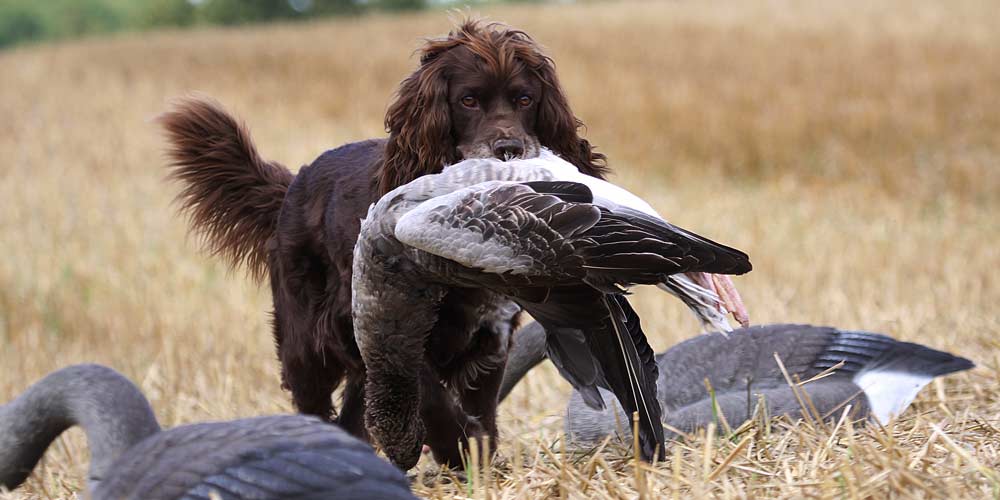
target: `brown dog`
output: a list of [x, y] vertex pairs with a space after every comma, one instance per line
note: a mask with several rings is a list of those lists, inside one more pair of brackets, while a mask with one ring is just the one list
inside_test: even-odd
[[[544, 145], [592, 176], [605, 174], [604, 158], [576, 133], [581, 124], [571, 111], [557, 79], [553, 63], [525, 33], [498, 25], [467, 21], [445, 38], [428, 41], [422, 50], [419, 68], [403, 81], [385, 119], [389, 137], [348, 144], [326, 152], [294, 176], [284, 166], [261, 159], [244, 127], [211, 100], [185, 98], [161, 118], [168, 135], [173, 177], [184, 186], [179, 198], [196, 231], [205, 235], [209, 248], [235, 265], [246, 265], [257, 279], [269, 274], [274, 302], [274, 332], [284, 383], [299, 411], [333, 419], [356, 435], [364, 436], [364, 371], [352, 329], [351, 300], [352, 252], [368, 205], [391, 189], [462, 159], [481, 157], [534, 157]], [[497, 438], [495, 418], [498, 392], [517, 309], [484, 291], [454, 289], [446, 295], [437, 324], [428, 339], [426, 366], [413, 368], [423, 375], [422, 415], [427, 429], [427, 441], [439, 462], [461, 463], [459, 443], [479, 434]], [[335, 415], [330, 393], [347, 377], [342, 410]]]

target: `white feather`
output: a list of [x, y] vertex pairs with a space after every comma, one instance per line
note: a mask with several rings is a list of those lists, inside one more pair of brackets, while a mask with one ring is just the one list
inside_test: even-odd
[[877, 369], [863, 370], [853, 377], [852, 381], [863, 390], [870, 406], [872, 415], [876, 417], [880, 423], [885, 424], [894, 416], [900, 415], [913, 401], [921, 389], [934, 378], [930, 376], [896, 371], [885, 371]]
[[653, 207], [636, 195], [621, 187], [598, 178], [581, 173], [577, 167], [547, 149], [542, 149], [538, 157], [534, 159], [524, 161], [537, 161], [540, 167], [547, 169], [559, 180], [578, 182], [590, 188], [598, 205], [602, 205], [601, 201], [604, 200], [640, 211], [652, 216], [662, 219]]
[[[514, 166], [524, 166], [542, 169], [550, 172], [556, 180], [577, 182], [586, 185], [591, 191], [595, 199], [595, 204], [611, 208], [617, 205], [627, 207], [661, 219], [663, 218], [643, 199], [625, 189], [603, 180], [581, 173], [577, 167], [546, 148], [542, 148], [537, 157], [528, 159], [515, 159], [504, 162]], [[450, 166], [445, 169], [472, 167], [485, 161], [498, 161], [496, 160], [468, 159]]]

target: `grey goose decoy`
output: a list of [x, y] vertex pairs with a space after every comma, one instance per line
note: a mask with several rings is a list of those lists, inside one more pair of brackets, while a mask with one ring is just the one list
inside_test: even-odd
[[[716, 403], [729, 424], [736, 427], [753, 416], [759, 395], [763, 395], [769, 415], [799, 416], [803, 410], [774, 358], [777, 353], [790, 376], [804, 382], [842, 363], [840, 367], [824, 377], [800, 386], [819, 415], [825, 418], [838, 418], [849, 403], [855, 418], [872, 418], [883, 423], [906, 409], [920, 390], [935, 377], [973, 368], [974, 364], [967, 359], [917, 344], [898, 341], [881, 334], [807, 325], [773, 324], [698, 336], [684, 341], [656, 356], [659, 373], [657, 384], [663, 422], [684, 433], [703, 428], [713, 421], [713, 402], [704, 381], [708, 379], [715, 394]], [[629, 429], [624, 414], [613, 405], [612, 395], [605, 391], [601, 394], [609, 404], [604, 410], [589, 409], [578, 392], [572, 395], [566, 413], [565, 427], [571, 440], [583, 444], [592, 444], [620, 431], [627, 436]], [[516, 332], [500, 396], [506, 396], [522, 376], [545, 357], [544, 343], [545, 333], [540, 325], [533, 323]]]
[[279, 415], [181, 426], [162, 432], [149, 403], [136, 386], [118, 372], [100, 365], [75, 365], [51, 373], [8, 404], [0, 406], [0, 487], [15, 488], [25, 481], [52, 441], [66, 429], [79, 424], [85, 432], [91, 452], [88, 486], [93, 499], [135, 500], [202, 499], [244, 500], [381, 498], [386, 499], [414, 499], [403, 473], [374, 454], [371, 447], [334, 426], [304, 415]]
[[373, 204], [363, 222], [355, 249], [352, 290], [355, 336], [366, 367], [366, 426], [393, 462], [406, 470], [416, 464], [425, 431], [419, 417], [419, 368], [422, 363], [426, 336], [436, 321], [436, 307], [446, 287], [484, 288], [512, 299], [547, 328], [547, 354], [591, 406], [604, 407], [598, 387], [609, 389], [628, 412], [639, 412], [642, 456], [649, 461], [664, 444], [655, 394], [656, 366], [636, 315], [624, 297], [626, 286], [637, 284], [662, 285], [682, 297], [691, 290], [669, 288], [672, 274], [690, 272], [741, 274], [752, 269], [747, 255], [676, 227], [634, 206], [649, 206], [620, 187], [583, 175], [556, 155], [545, 151], [536, 159], [503, 161], [488, 159], [467, 160], [393, 190]]

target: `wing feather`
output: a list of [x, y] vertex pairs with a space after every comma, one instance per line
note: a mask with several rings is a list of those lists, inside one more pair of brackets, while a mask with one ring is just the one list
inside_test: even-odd
[[[518, 275], [526, 278], [521, 284], [532, 284], [531, 277], [540, 281], [536, 284], [582, 279], [582, 259], [574, 246], [574, 237], [600, 221], [601, 211], [593, 205], [565, 202], [555, 195], [538, 193], [524, 183], [495, 183], [480, 184], [426, 201], [401, 217], [395, 227], [395, 237], [404, 244], [475, 270], [487, 273]], [[564, 192], [574, 188], [571, 195], [579, 199], [585, 186], [568, 183], [546, 183], [559, 184]]]
[[583, 394], [591, 408], [603, 408], [599, 392], [586, 397], [588, 392], [595, 392], [593, 385], [586, 384], [590, 374], [590, 362], [600, 370], [595, 385], [612, 390], [627, 415], [638, 411], [640, 419], [640, 441], [643, 457], [649, 461], [658, 453], [662, 453], [664, 445], [660, 406], [656, 396], [656, 382], [658, 371], [653, 352], [646, 339], [637, 316], [623, 296], [603, 294], [587, 286], [555, 289], [544, 303], [519, 302], [547, 331], [550, 346], [554, 341], [560, 343], [560, 350], [566, 351], [564, 344], [584, 342], [588, 351], [574, 350], [575, 356], [583, 358], [568, 363], [563, 360], [556, 363], [560, 373]]

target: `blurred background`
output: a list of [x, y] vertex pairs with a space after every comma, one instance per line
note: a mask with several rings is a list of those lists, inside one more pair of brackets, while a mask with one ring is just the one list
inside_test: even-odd
[[[32, 0], [5, 0], [0, 5], [0, 47], [33, 41], [59, 39], [119, 32], [130, 32], [172, 27], [189, 27], [199, 25], [241, 25], [255, 23], [304, 21], [326, 17], [358, 15], [371, 12], [411, 11], [431, 8], [458, 7], [468, 3], [451, 0], [142, 0], [55, 0], [39, 2]], [[501, 2], [482, 0], [471, 4], [478, 5]], [[533, 2], [533, 0], [514, 0], [520, 3]]]
[[[126, 373], [147, 392], [164, 426], [292, 410], [281, 388], [269, 324], [270, 292], [204, 253], [171, 202], [178, 188], [165, 180], [164, 141], [153, 119], [176, 97], [195, 91], [212, 96], [249, 125], [261, 154], [296, 170], [326, 150], [349, 141], [384, 136], [383, 116], [395, 88], [416, 66], [414, 52], [426, 37], [443, 36], [463, 15], [475, 15], [521, 27], [548, 49], [587, 138], [609, 157], [615, 181], [642, 195], [673, 222], [749, 253], [756, 269], [737, 281], [755, 323], [806, 322], [882, 332], [970, 357], [980, 368], [934, 384], [897, 425], [840, 441], [801, 425], [788, 438], [759, 436], [749, 450], [730, 458], [734, 442], [697, 439], [681, 447], [679, 460], [647, 476], [653, 487], [695, 496], [819, 497], [904, 495], [979, 499], [1000, 492], [1000, 484], [980, 471], [1000, 469], [1000, 274], [1000, 35], [994, 0], [711, 1], [451, 4], [434, 1], [184, 0], [0, 0], [0, 337], [0, 402], [10, 399], [43, 374], [68, 364], [96, 360]], [[493, 470], [493, 489], [502, 498], [634, 496], [633, 478], [624, 456], [608, 455], [609, 469], [559, 457], [558, 439], [568, 387], [548, 365], [533, 372], [501, 407], [504, 461]], [[88, 454], [81, 433], [60, 439], [27, 487], [2, 499], [67, 498], [83, 488]], [[655, 292], [638, 291], [636, 302], [652, 344], [659, 351], [699, 332], [681, 304]], [[419, 492], [435, 499], [473, 496], [469, 489], [432, 483]], [[726, 460], [735, 465], [710, 478], [705, 467]]]

